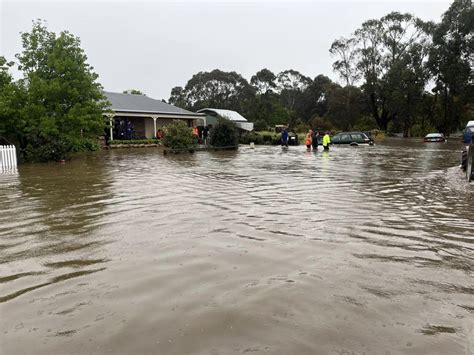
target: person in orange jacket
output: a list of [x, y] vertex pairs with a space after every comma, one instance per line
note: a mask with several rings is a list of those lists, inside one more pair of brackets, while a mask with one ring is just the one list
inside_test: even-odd
[[307, 148], [307, 151], [310, 151], [311, 150], [312, 138], [312, 130], [310, 129], [306, 135], [305, 143]]

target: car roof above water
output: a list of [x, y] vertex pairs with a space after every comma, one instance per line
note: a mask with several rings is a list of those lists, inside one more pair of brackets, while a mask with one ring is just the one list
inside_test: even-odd
[[349, 132], [340, 132], [335, 135], [350, 134], [361, 134], [366, 135], [366, 133], [358, 131], [353, 131]]

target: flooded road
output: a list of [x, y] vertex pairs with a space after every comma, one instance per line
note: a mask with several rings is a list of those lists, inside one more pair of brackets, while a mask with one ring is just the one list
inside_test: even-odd
[[292, 147], [286, 152], [277, 147], [241, 147], [238, 152], [205, 152], [188, 155], [162, 156], [155, 148], [104, 152], [63, 164], [23, 165], [16, 174], [0, 174], [0, 354], [9, 354], [343, 354], [474, 354], [474, 184], [467, 185], [458, 167], [460, 143], [426, 145], [415, 141], [390, 140], [372, 147], [336, 147], [328, 153], [305, 153], [305, 147]]

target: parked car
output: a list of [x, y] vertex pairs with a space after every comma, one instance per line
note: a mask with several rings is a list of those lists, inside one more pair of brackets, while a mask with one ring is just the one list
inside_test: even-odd
[[441, 133], [429, 133], [431, 134], [427, 134], [424, 138], [424, 142], [446, 142], [446, 137]]
[[461, 168], [465, 173], [468, 181], [474, 180], [474, 166], [473, 168], [474, 162], [474, 121], [469, 121], [466, 126], [463, 137], [463, 143], [467, 144], [463, 149], [461, 153]]
[[341, 132], [331, 137], [331, 143], [336, 145], [343, 144], [348, 144], [352, 146], [357, 146], [361, 144], [368, 145], [373, 145], [374, 143], [375, 142], [364, 133], [362, 132]]
[[467, 144], [468, 144], [471, 142], [474, 135], [474, 121], [469, 121], [467, 124], [463, 133], [463, 142]]

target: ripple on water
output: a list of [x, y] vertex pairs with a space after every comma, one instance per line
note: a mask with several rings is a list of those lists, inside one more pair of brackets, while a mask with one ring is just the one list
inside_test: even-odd
[[14, 174], [0, 175], [0, 293], [2, 344], [6, 353], [63, 353], [65, 348], [74, 353], [251, 353], [372, 353], [465, 354], [472, 346], [474, 239], [473, 187], [464, 181], [458, 167], [458, 145], [429, 146], [413, 141], [389, 140], [374, 147], [335, 147], [329, 152], [305, 152], [303, 147], [293, 147], [284, 152], [278, 147], [241, 147], [238, 152], [213, 152], [163, 156], [155, 149], [102, 152], [63, 164], [23, 165]]

